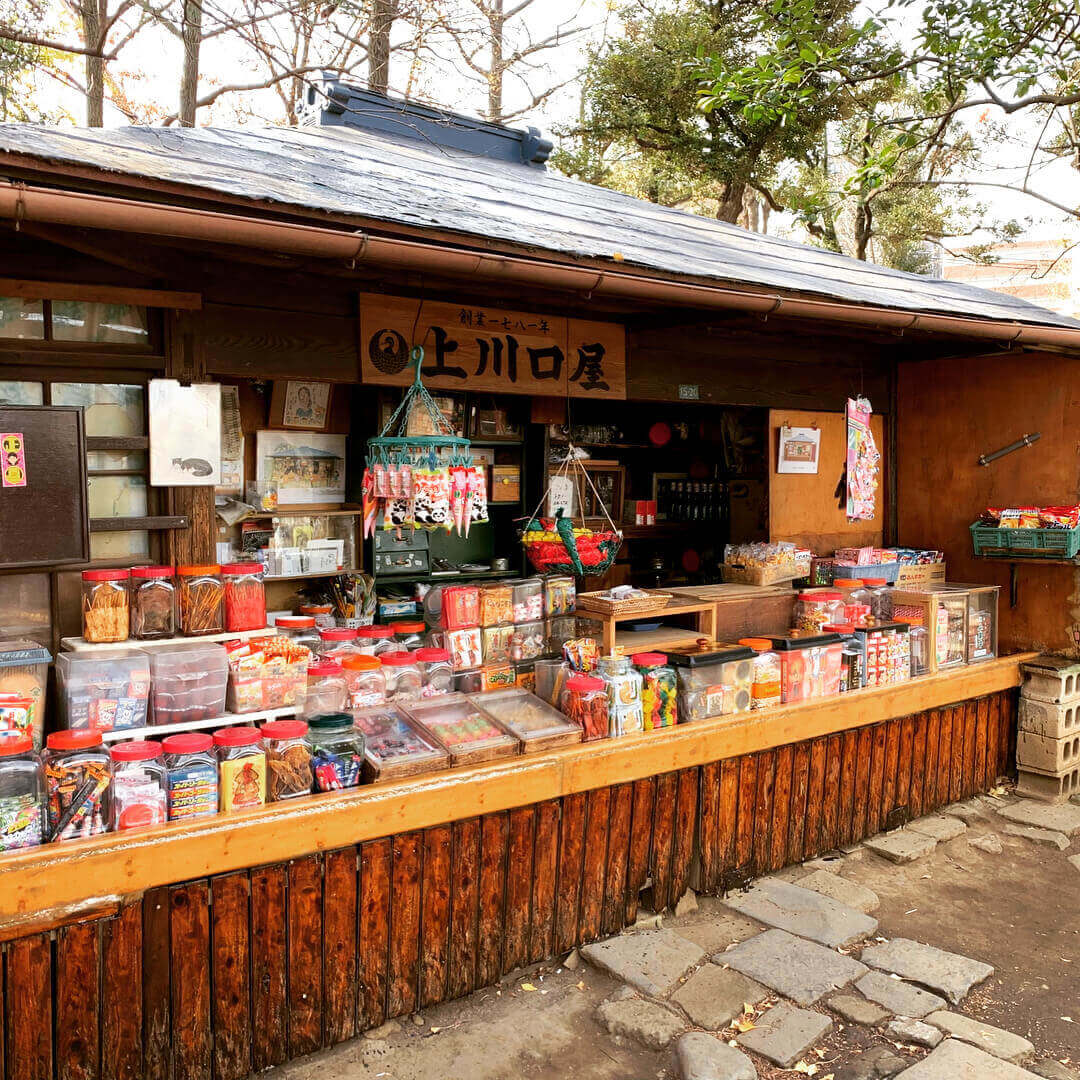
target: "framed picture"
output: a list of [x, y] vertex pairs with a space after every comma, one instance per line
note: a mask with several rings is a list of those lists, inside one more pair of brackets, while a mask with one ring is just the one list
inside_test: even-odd
[[588, 479], [580, 477], [578, 483], [578, 494], [582, 520], [588, 526], [607, 524], [609, 518], [616, 523], [620, 521], [623, 509], [625, 485], [625, 468], [617, 462], [608, 461], [585, 460], [581, 462]]
[[310, 381], [274, 381], [270, 414], [272, 427], [325, 432], [329, 423], [333, 384], [326, 382]]
[[346, 435], [298, 433], [282, 431], [259, 431], [256, 437], [256, 482], [259, 490], [274, 490], [278, 507], [297, 506], [333, 507], [345, 502]]
[[816, 474], [818, 470], [821, 431], [815, 427], [789, 427], [785, 425], [779, 429], [779, 450], [777, 460], [777, 473]]
[[221, 482], [221, 385], [213, 383], [184, 386], [174, 379], [151, 379], [148, 388], [150, 481], [152, 486], [215, 486]]

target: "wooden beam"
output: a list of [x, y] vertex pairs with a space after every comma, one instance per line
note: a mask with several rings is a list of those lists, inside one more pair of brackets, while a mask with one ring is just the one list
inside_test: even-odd
[[98, 533], [118, 531], [163, 530], [177, 530], [188, 529], [192, 523], [187, 516], [154, 516], [90, 519], [89, 528], [90, 533]]
[[92, 285], [11, 278], [0, 278], [0, 295], [28, 299], [70, 300], [119, 304], [126, 304], [182, 310], [199, 310], [202, 306], [201, 293], [135, 288], [96, 284]]
[[0, 859], [0, 925], [34, 919], [50, 908], [62, 908], [95, 897], [112, 897], [253, 866], [285, 861], [362, 842], [685, 769], [908, 715], [1020, 686], [1020, 664], [1037, 654], [1023, 653], [889, 687], [877, 687], [812, 702], [680, 725], [669, 729], [442, 772], [185, 823], [179, 822], [153, 829], [107, 834], [87, 841], [53, 845], [7, 855]]

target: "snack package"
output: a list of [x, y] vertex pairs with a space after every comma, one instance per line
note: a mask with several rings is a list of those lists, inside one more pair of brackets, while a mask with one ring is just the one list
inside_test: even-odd
[[1039, 512], [1039, 521], [1040, 527], [1051, 528], [1076, 528], [1080, 522], [1080, 504], [1070, 506], [1058, 506], [1042, 507]]
[[575, 672], [588, 673], [594, 671], [598, 665], [599, 651], [596, 640], [592, 638], [579, 638], [564, 642], [562, 649], [563, 657]]
[[483, 658], [482, 653], [481, 632], [479, 628], [473, 627], [446, 631], [445, 646], [451, 655], [451, 659], [455, 672], [460, 672], [480, 668]]

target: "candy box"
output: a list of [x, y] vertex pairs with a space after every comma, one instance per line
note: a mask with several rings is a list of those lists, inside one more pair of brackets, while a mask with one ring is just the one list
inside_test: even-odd
[[514, 664], [508, 664], [488, 665], [481, 669], [481, 692], [488, 692], [495, 690], [509, 688], [516, 685], [517, 674]]
[[449, 630], [478, 626], [480, 617], [480, 589], [475, 586], [448, 586], [442, 589], [441, 598], [441, 618], [443, 627]]
[[522, 623], [514, 625], [510, 646], [510, 659], [515, 662], [534, 660], [545, 655], [547, 648], [547, 636], [544, 622], [540, 620], [529, 623]]
[[472, 764], [518, 753], [518, 740], [470, 699], [458, 694], [453, 694], [423, 702], [411, 702], [405, 710], [410, 718], [418, 724], [422, 732], [449, 751], [451, 765]]
[[434, 739], [426, 736], [416, 724], [400, 709], [392, 705], [360, 710], [353, 712], [355, 726], [364, 734], [364, 776], [368, 782], [400, 778], [444, 767], [449, 763], [449, 753]]
[[548, 617], [571, 614], [576, 610], [576, 586], [575, 579], [570, 576], [551, 576], [543, 579], [544, 583], [544, 614]]
[[527, 623], [542, 619], [544, 612], [543, 587], [540, 578], [531, 578], [516, 582], [512, 586], [513, 618], [514, 623]]
[[307, 683], [307, 668], [312, 656], [310, 649], [283, 635], [227, 643], [229, 669], [228, 704], [230, 711], [239, 713], [289, 707], [302, 707], [306, 699]]
[[514, 625], [485, 627], [482, 632], [482, 658], [485, 665], [505, 663], [511, 661], [511, 650], [514, 637]]
[[456, 672], [479, 668], [483, 662], [481, 632], [479, 628], [473, 627], [446, 631], [444, 646], [450, 653], [453, 667]]
[[63, 724], [68, 728], [94, 728], [100, 730], [127, 729], [146, 726], [151, 667], [145, 652], [133, 649], [117, 649], [85, 654], [61, 653], [56, 662], [58, 693]]
[[677, 713], [679, 723], [750, 711], [752, 700], [753, 662], [754, 651], [745, 646], [729, 645], [717, 645], [668, 653], [668, 663], [675, 668], [678, 681]]
[[480, 589], [479, 622], [482, 627], [488, 627], [513, 622], [513, 591], [510, 584], [491, 584]]
[[560, 712], [531, 693], [522, 689], [508, 689], [485, 694], [479, 702], [474, 702], [520, 740], [522, 753], [529, 753], [582, 741], [582, 730]]

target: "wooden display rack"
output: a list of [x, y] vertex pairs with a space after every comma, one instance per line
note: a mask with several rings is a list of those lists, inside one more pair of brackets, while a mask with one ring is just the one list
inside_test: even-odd
[[717, 641], [737, 641], [743, 637], [785, 635], [793, 624], [796, 592], [787, 585], [758, 586], [733, 583], [718, 584], [673, 589], [676, 599], [682, 602], [711, 602], [715, 608], [714, 628]]
[[[626, 654], [688, 647], [701, 638], [716, 639], [716, 604], [707, 600], [695, 600], [663, 593], [657, 604], [645, 610], [639, 607], [630, 610], [608, 614], [582, 609], [579, 613], [601, 623], [601, 643], [605, 656], [619, 649]], [[618, 629], [618, 624], [633, 621], [655, 621], [659, 619], [663, 624], [654, 631], [638, 632]], [[695, 626], [689, 628], [666, 624], [670, 616], [695, 615]]]

